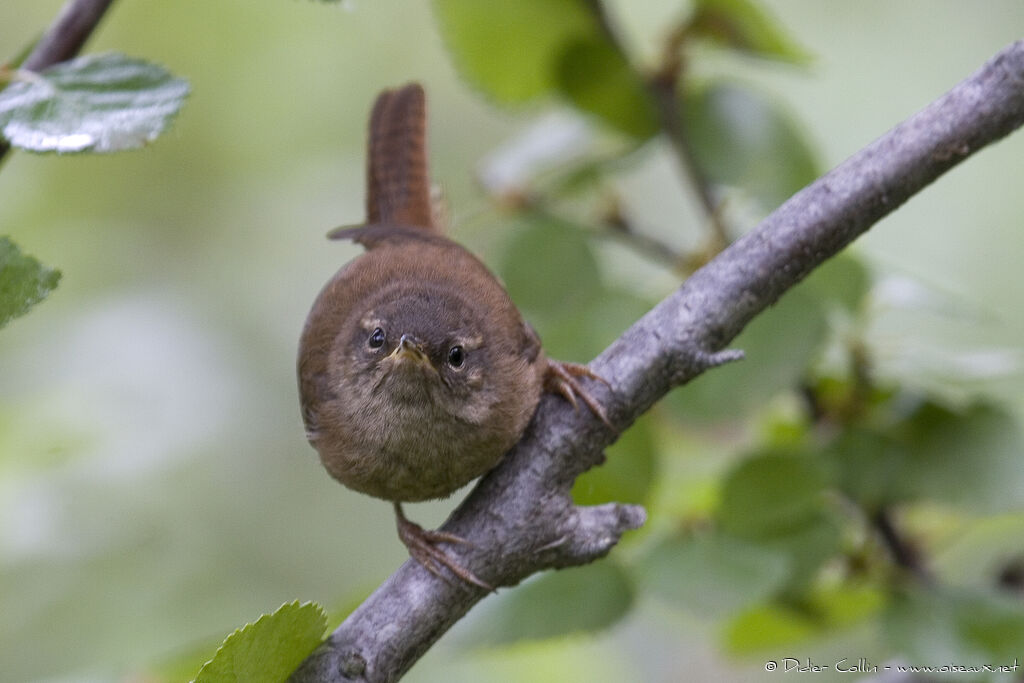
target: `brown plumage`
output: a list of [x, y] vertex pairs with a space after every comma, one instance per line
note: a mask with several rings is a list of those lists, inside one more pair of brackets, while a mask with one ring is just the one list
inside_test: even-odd
[[401, 225], [434, 230], [427, 164], [426, 137], [426, 108], [424, 90], [417, 84], [411, 84], [401, 89], [384, 91], [378, 97], [372, 110], [369, 129], [369, 147], [367, 161], [367, 223], [371, 225]]
[[545, 388], [558, 391], [574, 402], [578, 394], [605, 423], [604, 411], [582, 388], [575, 377], [592, 375], [584, 367], [546, 360], [533, 329], [525, 322], [499, 282], [475, 256], [442, 235], [434, 223], [426, 161], [424, 92], [417, 84], [380, 94], [373, 109], [369, 129], [367, 225], [334, 231], [330, 237], [357, 240], [367, 251], [340, 269], [319, 294], [310, 312], [300, 342], [298, 369], [302, 413], [308, 437], [329, 473], [351, 489], [394, 502], [400, 535], [414, 557], [436, 574], [442, 564], [469, 582], [488, 587], [435, 546], [440, 542], [458, 542], [452, 535], [426, 531], [405, 519], [399, 503], [443, 497], [491, 469], [521, 436]]

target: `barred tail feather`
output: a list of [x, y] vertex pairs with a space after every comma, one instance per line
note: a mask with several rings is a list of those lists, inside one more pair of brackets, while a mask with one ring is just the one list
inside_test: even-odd
[[369, 129], [367, 210], [368, 224], [380, 224], [421, 228], [431, 232], [436, 231], [429, 182], [426, 145], [426, 103], [423, 88], [414, 82], [399, 89], [384, 91], [378, 96], [372, 112]]

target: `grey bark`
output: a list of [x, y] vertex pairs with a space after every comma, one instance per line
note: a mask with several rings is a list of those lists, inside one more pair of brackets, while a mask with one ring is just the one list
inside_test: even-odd
[[[754, 230], [735, 242], [632, 326], [590, 364], [593, 370], [608, 380], [611, 390], [596, 384], [592, 387], [619, 431], [627, 427], [672, 388], [739, 354], [721, 350], [757, 315], [810, 272], [951, 167], [1024, 124], [1024, 41], [1018, 41], [998, 54], [970, 78], [788, 200]], [[631, 505], [574, 506], [568, 493], [576, 476], [603, 461], [602, 450], [617, 438], [587, 411], [574, 412], [564, 401], [546, 396], [522, 440], [495, 470], [486, 475], [441, 528], [469, 540], [473, 546], [451, 549], [461, 563], [493, 586], [511, 586], [538, 571], [587, 563], [607, 554], [623, 533], [644, 523], [644, 509]], [[438, 579], [410, 559], [389, 578], [300, 666], [292, 681], [395, 681], [450, 627], [488, 593], [473, 586]]]
[[69, 0], [53, 23], [34, 48], [21, 67], [31, 71], [39, 71], [76, 56], [101, 19], [114, 0]]

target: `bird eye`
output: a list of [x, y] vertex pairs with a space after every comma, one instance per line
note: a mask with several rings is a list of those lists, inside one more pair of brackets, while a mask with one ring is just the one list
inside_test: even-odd
[[369, 337], [368, 342], [369, 347], [375, 349], [381, 348], [385, 342], [385, 332], [379, 327], [374, 329]]
[[451, 367], [458, 368], [464, 364], [465, 360], [465, 353], [463, 347], [459, 345], [457, 345], [450, 348], [448, 354], [448, 362]]

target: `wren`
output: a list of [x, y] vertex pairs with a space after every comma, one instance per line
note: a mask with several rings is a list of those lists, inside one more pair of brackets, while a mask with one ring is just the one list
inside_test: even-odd
[[379, 94], [370, 116], [367, 167], [367, 223], [330, 232], [329, 238], [354, 240], [367, 250], [341, 268], [324, 287], [313, 304], [301, 336], [297, 363], [302, 414], [308, 439], [332, 477], [354, 490], [393, 502], [400, 537], [416, 560], [439, 577], [443, 565], [464, 580], [490, 590], [490, 586], [449, 557], [437, 544], [463, 542], [458, 536], [424, 529], [406, 519], [400, 503], [443, 498], [494, 467], [522, 435], [544, 391], [558, 392], [575, 406], [577, 395], [604, 424], [609, 423], [602, 407], [581, 385], [580, 378], [599, 378], [584, 366], [548, 360], [532, 327], [526, 323], [500, 283], [479, 259], [443, 235], [431, 197], [427, 163], [425, 93], [417, 83]]

